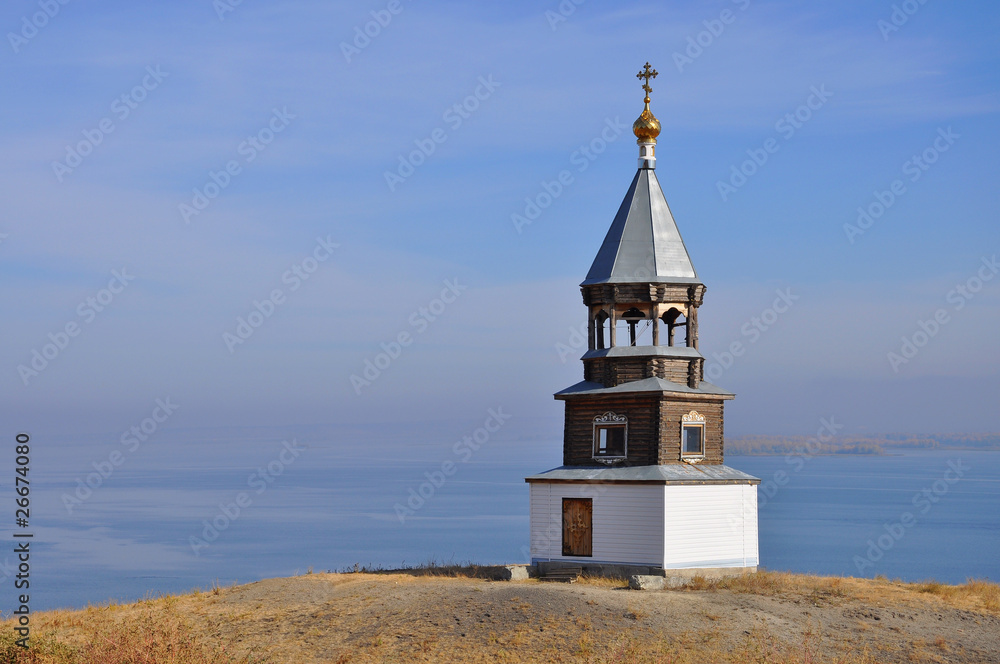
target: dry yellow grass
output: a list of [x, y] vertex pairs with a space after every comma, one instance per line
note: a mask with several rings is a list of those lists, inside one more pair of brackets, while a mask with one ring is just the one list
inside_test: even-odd
[[685, 588], [692, 590], [705, 590], [722, 589], [742, 593], [771, 596], [790, 594], [841, 597], [874, 604], [887, 601], [903, 601], [919, 604], [923, 599], [932, 602], [939, 600], [942, 605], [961, 609], [1000, 613], [1000, 584], [980, 579], [970, 579], [964, 584], [950, 585], [932, 581], [910, 583], [897, 580], [891, 581], [882, 577], [871, 579], [848, 577], [828, 577], [777, 572], [762, 571], [755, 574], [744, 575], [715, 581], [697, 577]]
[[965, 662], [1000, 661], [1000, 585], [976, 579], [960, 585], [810, 576], [770, 572], [716, 581], [695, 578], [684, 590], [658, 593], [627, 591], [622, 580], [585, 578], [573, 585], [536, 582], [495, 583], [483, 579], [483, 570], [437, 569], [430, 573], [410, 570], [407, 574], [316, 574], [121, 605], [33, 614], [31, 652], [15, 647], [11, 621], [0, 626], [0, 664], [193, 664], [346, 662], [577, 662], [590, 664], [647, 663], [872, 664], [876, 662]]
[[178, 598], [168, 597], [153, 601], [146, 601], [131, 605], [110, 605], [102, 607], [93, 607], [80, 611], [53, 611], [36, 614], [32, 618], [32, 633], [28, 651], [18, 646], [9, 621], [0, 634], [0, 664], [247, 664], [258, 661], [249, 654], [233, 655], [231, 646], [208, 642], [201, 638], [191, 616], [177, 608]]

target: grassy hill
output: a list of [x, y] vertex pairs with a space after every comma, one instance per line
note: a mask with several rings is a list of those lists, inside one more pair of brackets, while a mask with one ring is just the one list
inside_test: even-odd
[[1000, 662], [1000, 586], [976, 580], [960, 586], [797, 575], [767, 572], [713, 583], [697, 579], [686, 589], [656, 592], [630, 591], [622, 581], [586, 578], [575, 584], [555, 584], [536, 581], [497, 582], [477, 577], [475, 567], [382, 573], [313, 574], [119, 605], [114, 604], [77, 611], [51, 611], [32, 615], [32, 648], [28, 653], [15, 646], [12, 622], [0, 624], [0, 661], [91, 664], [164, 663], [182, 664], [364, 662], [557, 662], [705, 664], [711, 662], [766, 663]]

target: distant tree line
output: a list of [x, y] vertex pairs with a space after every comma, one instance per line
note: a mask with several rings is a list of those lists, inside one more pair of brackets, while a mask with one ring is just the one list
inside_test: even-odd
[[769, 436], [759, 435], [727, 437], [725, 441], [725, 449], [728, 454], [739, 455], [782, 455], [808, 448], [813, 454], [839, 454], [880, 455], [891, 453], [893, 449], [971, 449], [1000, 451], [1000, 433], [975, 433], [971, 434], [883, 434], [871, 436], [840, 436], [828, 443], [820, 443], [805, 436]]

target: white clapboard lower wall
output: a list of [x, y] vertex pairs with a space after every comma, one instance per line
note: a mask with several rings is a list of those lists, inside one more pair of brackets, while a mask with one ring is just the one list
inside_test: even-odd
[[[533, 482], [530, 486], [530, 549], [532, 562], [561, 561], [657, 566], [666, 569], [684, 569], [708, 567], [753, 567], [758, 566], [756, 486], [747, 484], [681, 485], [566, 483]], [[593, 502], [593, 555], [589, 557], [562, 556], [562, 498], [590, 498]]]

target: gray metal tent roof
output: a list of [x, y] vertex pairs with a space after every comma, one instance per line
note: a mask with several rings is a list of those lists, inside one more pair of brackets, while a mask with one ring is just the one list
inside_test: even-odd
[[760, 479], [726, 465], [677, 463], [668, 465], [596, 467], [562, 466], [525, 478], [527, 482], [588, 482], [678, 484], [760, 484]]
[[581, 285], [609, 283], [699, 283], [697, 275], [653, 170], [648, 168], [640, 168], [635, 176], [585, 280]]
[[583, 396], [628, 394], [641, 392], [650, 393], [696, 395], [694, 394], [717, 396], [727, 400], [735, 397], [734, 393], [704, 381], [699, 381], [699, 388], [692, 388], [685, 384], [677, 383], [657, 377], [650, 377], [644, 379], [623, 383], [613, 387], [605, 387], [603, 384], [589, 381], [581, 381], [554, 394], [555, 399], [568, 397]]

